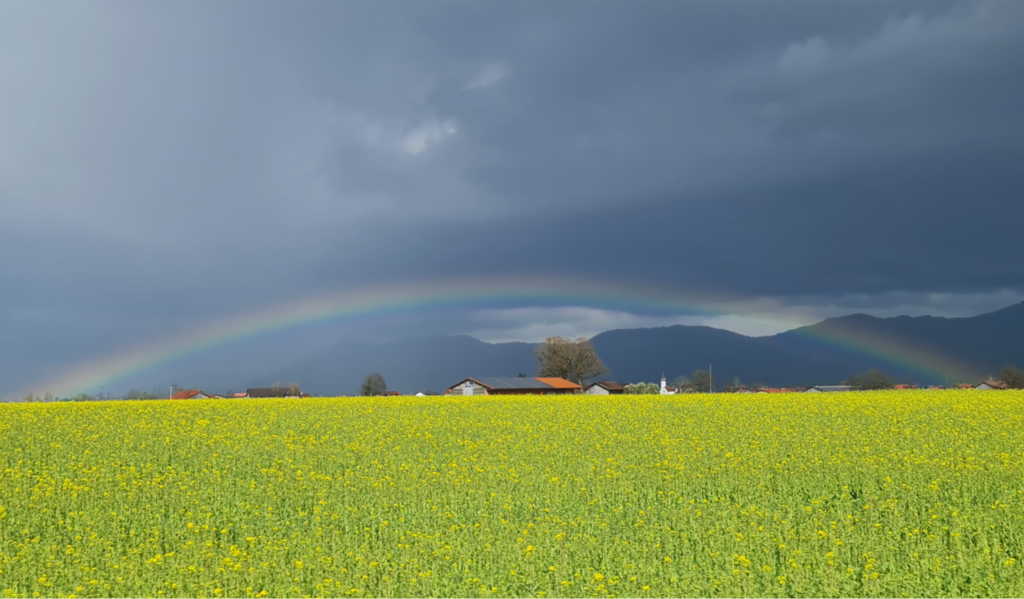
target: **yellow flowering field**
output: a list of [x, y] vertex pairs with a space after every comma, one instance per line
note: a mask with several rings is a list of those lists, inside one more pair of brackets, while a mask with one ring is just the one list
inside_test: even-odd
[[4, 596], [641, 596], [1024, 596], [1024, 392], [904, 391], [799, 395], [549, 396], [163, 401], [0, 405], [0, 593]]

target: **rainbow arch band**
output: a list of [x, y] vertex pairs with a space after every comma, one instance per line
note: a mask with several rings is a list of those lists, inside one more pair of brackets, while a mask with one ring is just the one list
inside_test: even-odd
[[[36, 384], [34, 388], [65, 396], [115, 385], [119, 380], [144, 372], [159, 365], [230, 342], [292, 328], [345, 319], [456, 307], [481, 309], [515, 306], [583, 306], [608, 309], [658, 311], [669, 313], [708, 316], [742, 313], [743, 300], [721, 294], [697, 293], [618, 282], [613, 284], [596, 280], [547, 279], [531, 278], [474, 279], [370, 286], [355, 290], [315, 295], [240, 314], [85, 364], [49, 380]], [[875, 336], [855, 333], [825, 336], [798, 329], [809, 338], [894, 363], [931, 377], [944, 378], [953, 373], [971, 372], [971, 368], [922, 348]], [[782, 315], [770, 319], [777, 324], [799, 326]]]

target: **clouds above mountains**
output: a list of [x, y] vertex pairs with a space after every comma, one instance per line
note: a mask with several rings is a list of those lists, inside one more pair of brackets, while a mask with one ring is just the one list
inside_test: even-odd
[[[1016, 222], [1024, 222], [1024, 139], [1019, 58], [1024, 52], [1024, 6], [1016, 3], [712, 2], [581, 3], [497, 2], [79, 4], [59, 7], [10, 1], [0, 6], [0, 182], [0, 314], [8, 364], [58, 364], [308, 293], [398, 281], [531, 274], [588, 276], [615, 281], [655, 281], [685, 290], [713, 290], [817, 315], [856, 296], [864, 311], [924, 310], [933, 297], [963, 298], [947, 311], [967, 312], [1022, 293], [1024, 278]], [[583, 312], [553, 312], [521, 327], [571, 331], [645, 315], [597, 315], [595, 306], [573, 306]], [[452, 333], [507, 326], [474, 321], [470, 311], [450, 319]], [[428, 320], [402, 323], [411, 333], [432, 329]], [[0, 377], [17, 378], [23, 366], [10, 366]]]

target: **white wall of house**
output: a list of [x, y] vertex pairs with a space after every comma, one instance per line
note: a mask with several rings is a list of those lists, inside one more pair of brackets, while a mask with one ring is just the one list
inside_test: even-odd
[[451, 395], [486, 395], [488, 390], [484, 387], [472, 381], [466, 381], [456, 386], [451, 388]]
[[609, 391], [603, 387], [595, 384], [589, 387], [586, 391], [587, 394], [600, 395], [610, 395]]

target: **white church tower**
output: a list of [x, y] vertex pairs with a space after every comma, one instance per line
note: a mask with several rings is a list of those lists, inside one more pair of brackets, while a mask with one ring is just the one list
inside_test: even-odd
[[673, 389], [671, 390], [667, 387], [665, 374], [663, 374], [661, 378], [660, 389], [660, 395], [676, 394], [677, 390]]

